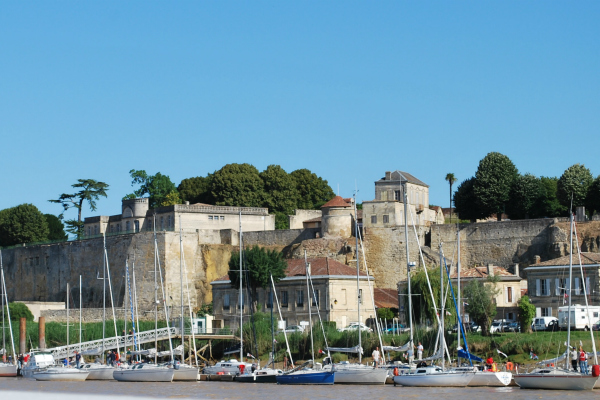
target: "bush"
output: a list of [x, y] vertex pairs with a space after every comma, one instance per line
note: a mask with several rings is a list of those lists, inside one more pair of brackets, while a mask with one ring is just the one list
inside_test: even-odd
[[[33, 321], [34, 317], [28, 307], [24, 303], [12, 302], [14, 303], [9, 303], [9, 307], [10, 315], [11, 320], [16, 321], [20, 320], [20, 318], [26, 318], [27, 321]], [[6, 309], [5, 312], [6, 314]]]

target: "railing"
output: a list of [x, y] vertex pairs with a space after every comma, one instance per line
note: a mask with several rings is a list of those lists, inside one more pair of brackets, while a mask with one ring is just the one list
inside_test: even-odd
[[[216, 335], [229, 336], [233, 335], [233, 330], [229, 328], [210, 328], [200, 329], [196, 328], [195, 330], [194, 328], [194, 335]], [[187, 327], [185, 328], [184, 329], [185, 335], [190, 335], [192, 334], [192, 330], [188, 327]]]

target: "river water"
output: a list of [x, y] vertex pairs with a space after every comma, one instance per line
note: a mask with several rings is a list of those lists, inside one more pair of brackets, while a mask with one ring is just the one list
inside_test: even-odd
[[585, 392], [577, 391], [554, 391], [522, 390], [517, 387], [487, 388], [414, 388], [389, 385], [381, 386], [339, 385], [323, 386], [283, 386], [275, 384], [260, 384], [229, 382], [209, 382], [137, 383], [109, 381], [61, 382], [41, 382], [19, 378], [0, 378], [0, 400], [48, 400], [96, 399], [107, 397], [117, 400], [133, 397], [185, 399], [258, 399], [262, 400], [333, 399], [369, 400], [406, 398], [411, 399], [456, 400], [474, 399], [483, 400], [504, 399], [587, 399], [598, 398], [599, 390]]

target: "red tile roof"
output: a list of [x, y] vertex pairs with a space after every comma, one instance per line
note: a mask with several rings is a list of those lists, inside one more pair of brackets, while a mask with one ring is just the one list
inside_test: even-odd
[[[308, 258], [307, 260], [311, 267], [311, 275], [315, 276], [319, 275], [356, 276], [356, 268], [341, 263], [335, 260], [328, 258]], [[304, 259], [287, 259], [288, 266], [286, 272], [286, 277], [299, 276], [306, 276], [306, 268]], [[215, 280], [218, 281], [230, 281], [229, 275], [225, 275]], [[360, 276], [367, 276], [364, 272], [360, 271]]]
[[351, 207], [351, 206], [350, 202], [345, 201], [341, 196], [337, 196], [332, 199], [323, 205], [322, 204], [321, 208], [340, 207]]
[[[487, 267], [477, 267], [466, 269], [461, 269], [461, 278], [487, 278], [488, 276]], [[513, 276], [515, 275], [509, 272], [504, 268], [498, 266], [494, 266], [493, 270], [495, 275], [500, 276]], [[458, 275], [455, 271], [451, 276], [451, 279], [457, 279]]]
[[397, 289], [392, 289], [374, 288], [374, 298], [376, 307], [381, 308], [399, 308], [398, 299], [398, 293]]

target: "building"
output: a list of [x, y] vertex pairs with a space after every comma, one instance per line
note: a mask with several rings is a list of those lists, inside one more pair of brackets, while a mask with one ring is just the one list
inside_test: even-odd
[[[536, 263], [524, 269], [527, 274], [528, 286], [528, 294], [531, 301], [536, 307], [536, 316], [558, 316], [558, 307], [568, 305], [569, 273], [570, 255], [557, 258], [543, 262], [539, 262], [539, 257], [536, 257]], [[585, 305], [585, 292], [589, 294], [588, 301], [590, 305], [600, 305], [600, 289], [599, 280], [600, 254], [584, 252], [573, 255], [573, 264], [571, 294], [571, 303]], [[579, 254], [581, 258], [581, 269], [579, 263]], [[584, 293], [584, 284], [586, 289]]]
[[[350, 323], [358, 320], [358, 294], [361, 298], [360, 308], [361, 316], [360, 321], [364, 322], [375, 315], [367, 277], [362, 271], [359, 276], [359, 294], [357, 290], [357, 279], [356, 268], [341, 263], [329, 258], [314, 258], [308, 260], [315, 296], [310, 299], [313, 324], [318, 321], [317, 308], [323, 321], [334, 321], [338, 328], [345, 327]], [[307, 289], [306, 269], [304, 259], [289, 259], [285, 277], [276, 284], [276, 298], [279, 302], [283, 318], [286, 322], [286, 326], [297, 325], [304, 321], [309, 321], [308, 306], [309, 297]], [[232, 286], [228, 274], [212, 282], [213, 304], [213, 313], [216, 320], [222, 320], [224, 327], [239, 328], [240, 300], [238, 288]], [[270, 311], [272, 304], [272, 290], [259, 288], [258, 293], [258, 302], [260, 309]], [[249, 310], [246, 306], [249, 300], [245, 294], [243, 305], [245, 315], [249, 316]]]
[[84, 221], [84, 235], [89, 237], [98, 235], [116, 233], [135, 233], [143, 230], [152, 231], [155, 223], [157, 231], [179, 231], [181, 220], [181, 229], [186, 232], [200, 230], [218, 230], [229, 229], [238, 231], [240, 223], [240, 213], [244, 231], [267, 231], [275, 229], [275, 216], [269, 214], [267, 208], [218, 206], [203, 204], [178, 204], [149, 210], [149, 198], [137, 198], [135, 199], [123, 199], [122, 204], [122, 211], [120, 215], [88, 217]]
[[405, 172], [396, 170], [392, 172], [388, 171], [383, 178], [375, 182], [375, 201], [363, 201], [363, 227], [368, 228], [386, 228], [404, 225], [404, 186], [406, 186], [407, 196], [407, 202], [409, 209], [408, 225], [412, 225], [413, 221], [409, 215], [414, 215], [414, 225], [444, 224], [444, 218], [441, 208], [430, 209], [429, 204], [429, 186], [412, 175]]

